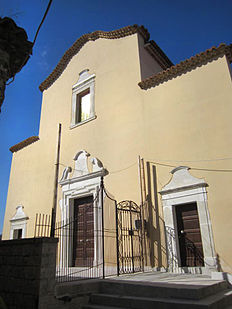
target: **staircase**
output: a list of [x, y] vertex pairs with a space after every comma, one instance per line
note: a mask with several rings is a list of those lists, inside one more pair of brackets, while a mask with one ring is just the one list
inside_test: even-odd
[[97, 293], [91, 294], [88, 304], [81, 307], [84, 309], [117, 309], [121, 308], [146, 309], [154, 308], [161, 309], [185, 309], [203, 309], [207, 308], [214, 309], [232, 308], [232, 290], [230, 289], [225, 281], [210, 281], [209, 284], [202, 285], [198, 284], [183, 284], [155, 282], [142, 282], [130, 281], [110, 280], [101, 280], [101, 282]]

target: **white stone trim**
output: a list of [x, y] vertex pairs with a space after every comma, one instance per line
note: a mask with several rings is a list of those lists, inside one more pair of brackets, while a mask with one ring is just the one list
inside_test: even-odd
[[[89, 171], [87, 162], [89, 155], [86, 151], [83, 150], [78, 152], [74, 159], [75, 163], [75, 167], [78, 167], [77, 172], [74, 168], [73, 177], [69, 178], [68, 173], [72, 168], [66, 168], [63, 173], [61, 181], [59, 183], [62, 189], [62, 200], [60, 201], [61, 219], [65, 221], [69, 218], [73, 216], [74, 204], [74, 199], [90, 196], [93, 196], [94, 222], [94, 256], [93, 267], [102, 263], [102, 240], [100, 236], [102, 228], [102, 213], [100, 197], [100, 187], [101, 177], [108, 174], [107, 170], [103, 166], [100, 160], [95, 158], [92, 159], [92, 168], [93, 172]], [[69, 237], [62, 237], [63, 241], [61, 245], [63, 252], [67, 253], [61, 257], [60, 265], [72, 266], [72, 239]]]
[[206, 186], [208, 186], [204, 179], [199, 179], [192, 176], [189, 172], [190, 168], [182, 166], [175, 169], [171, 172], [173, 176], [170, 182], [159, 192], [162, 197], [163, 212], [166, 230], [167, 247], [169, 266], [169, 271], [178, 272], [186, 271], [181, 268], [179, 244], [178, 239], [176, 217], [175, 210], [178, 205], [186, 204], [195, 202], [197, 205], [203, 249], [205, 267], [198, 267], [197, 271], [189, 267], [187, 271], [192, 272], [201, 272], [203, 273], [217, 270], [217, 260], [214, 245], [211, 222], [208, 207]]
[[84, 125], [84, 124], [93, 120], [97, 118], [96, 114], [95, 116], [94, 116], [83, 121], [75, 124], [73, 126], [71, 123], [70, 128], [71, 129], [73, 129], [79, 126]]
[[22, 229], [22, 238], [26, 238], [27, 232], [27, 220], [30, 218], [24, 213], [23, 209], [25, 208], [21, 205], [20, 205], [16, 207], [16, 212], [14, 216], [10, 219], [11, 224], [10, 231], [10, 239], [13, 239], [14, 231], [15, 230]]
[[[95, 111], [95, 78], [95, 74], [90, 75], [88, 72], [89, 70], [87, 69], [80, 72], [78, 81], [72, 88], [72, 107], [71, 120], [70, 129], [74, 128], [78, 126], [88, 122], [96, 118]], [[91, 106], [90, 113], [90, 117], [87, 119], [81, 122], [76, 122], [77, 104], [76, 99], [78, 94], [84, 91], [89, 88], [90, 90], [90, 102]]]

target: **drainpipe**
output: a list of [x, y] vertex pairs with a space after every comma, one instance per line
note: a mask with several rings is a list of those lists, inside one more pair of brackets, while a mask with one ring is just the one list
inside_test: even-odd
[[57, 152], [55, 172], [54, 185], [53, 204], [52, 212], [51, 225], [51, 230], [50, 237], [54, 237], [55, 235], [55, 228], [56, 218], [57, 200], [58, 182], [59, 168], [60, 150], [61, 131], [61, 125], [59, 122], [58, 129], [58, 133], [57, 148]]

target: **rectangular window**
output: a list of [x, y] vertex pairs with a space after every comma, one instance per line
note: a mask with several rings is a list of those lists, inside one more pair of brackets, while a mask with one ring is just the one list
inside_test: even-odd
[[90, 118], [91, 107], [90, 94], [90, 90], [89, 88], [84, 91], [76, 95], [76, 105], [77, 103], [76, 112], [76, 123], [79, 123], [86, 120]]
[[72, 86], [72, 103], [71, 122], [70, 129], [71, 129], [88, 122], [96, 118], [95, 113], [94, 99], [95, 97], [95, 74], [90, 75], [88, 72], [90, 70], [86, 69], [79, 73], [79, 78], [76, 84]]
[[22, 237], [22, 229], [15, 229], [13, 232], [13, 239], [21, 239]]

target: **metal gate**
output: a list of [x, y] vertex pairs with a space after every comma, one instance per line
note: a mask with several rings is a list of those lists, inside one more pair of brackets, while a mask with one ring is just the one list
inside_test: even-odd
[[118, 275], [119, 274], [133, 273], [143, 271], [143, 258], [142, 235], [142, 228], [141, 207], [136, 204], [135, 202], [126, 200], [128, 201], [123, 201], [117, 204], [116, 209], [117, 243], [118, 271]]

